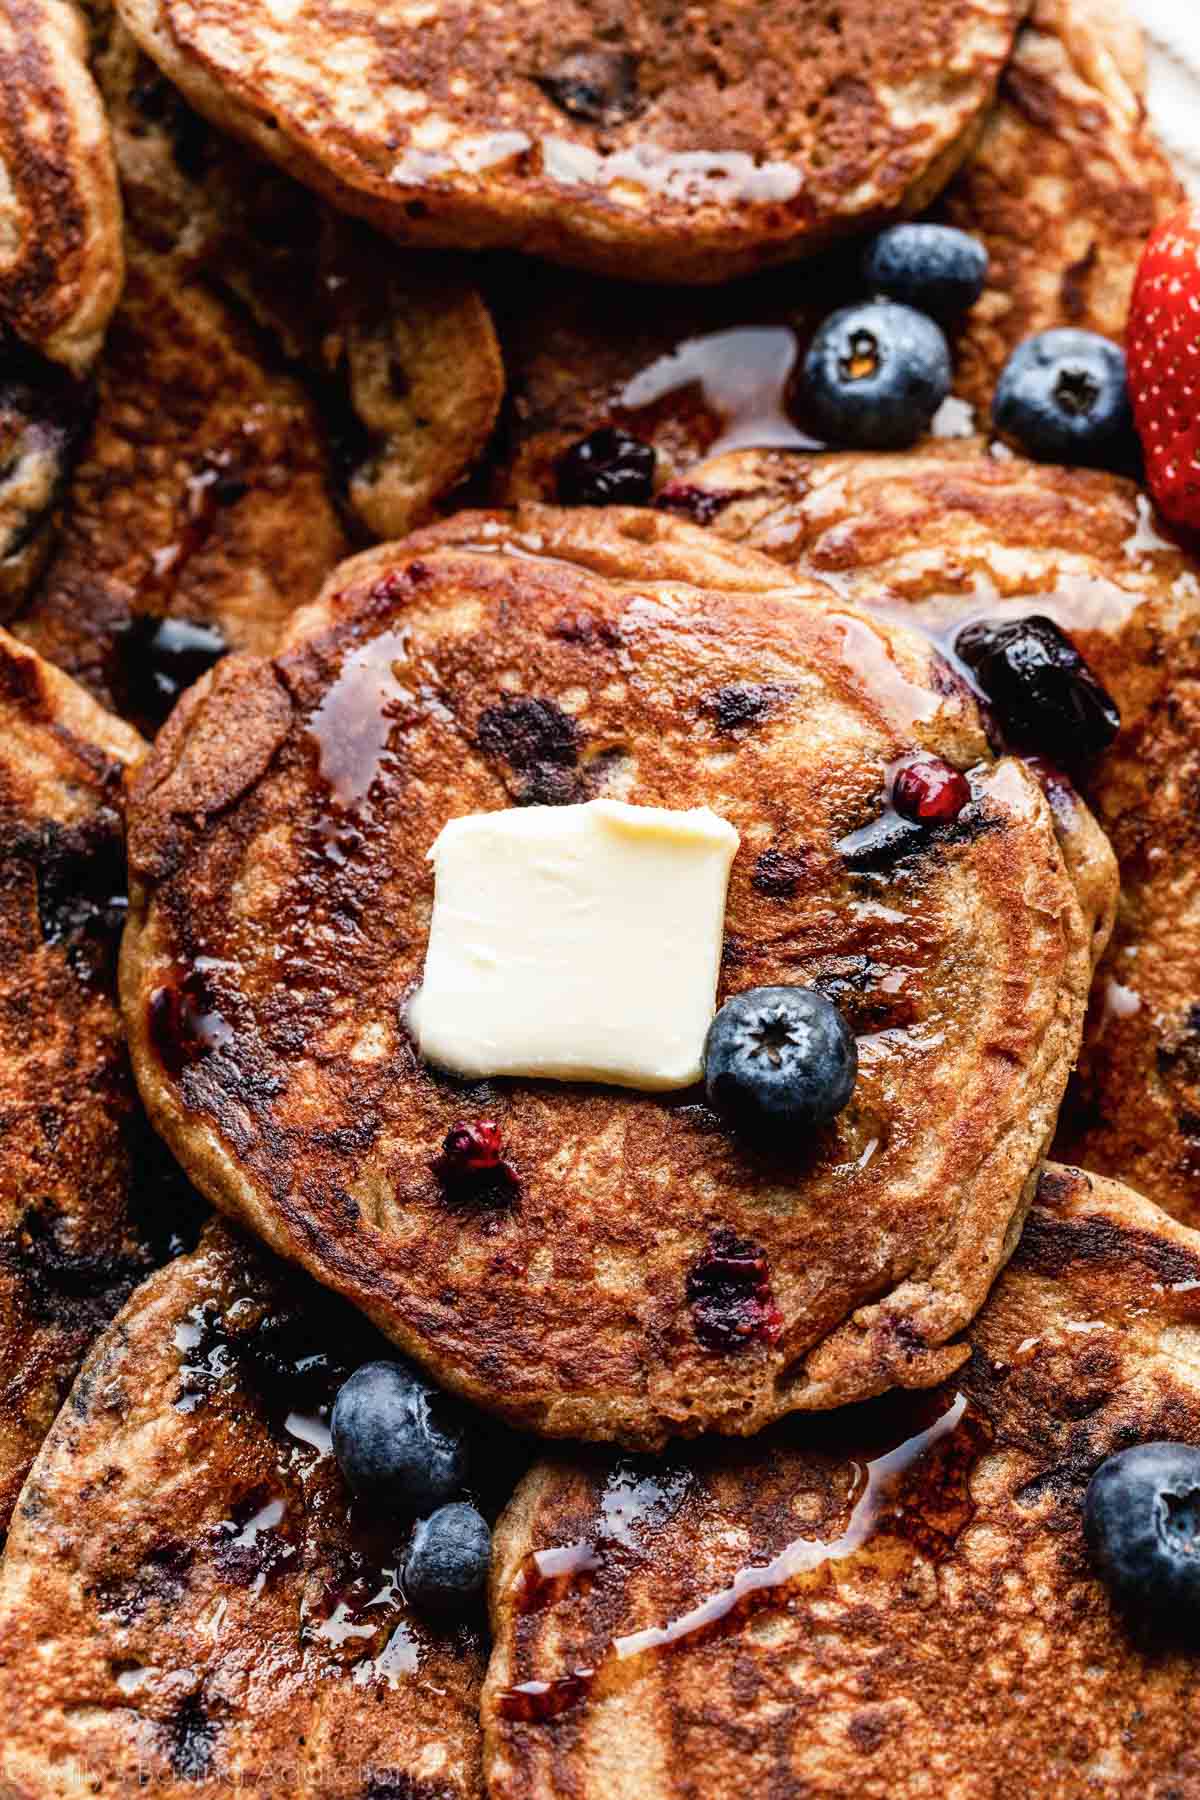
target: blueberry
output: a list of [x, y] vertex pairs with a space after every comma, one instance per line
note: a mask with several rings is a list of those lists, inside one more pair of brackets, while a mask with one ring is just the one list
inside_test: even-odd
[[882, 232], [867, 248], [863, 266], [865, 279], [874, 291], [942, 320], [951, 320], [968, 310], [981, 295], [986, 281], [989, 261], [986, 249], [977, 239], [953, 227], [930, 223], [901, 223]]
[[993, 403], [993, 421], [997, 429], [1035, 459], [1109, 468], [1128, 468], [1136, 458], [1136, 442], [1123, 353], [1119, 346], [1096, 334], [1071, 328], [1056, 328], [1026, 339], [1010, 356], [999, 377]]
[[803, 364], [802, 399], [809, 424], [828, 442], [862, 448], [901, 448], [912, 444], [923, 434], [951, 387], [951, 359], [945, 337], [935, 322], [913, 309], [884, 300], [842, 308], [823, 323], [810, 344]]
[[487, 1577], [491, 1544], [490, 1529], [481, 1514], [467, 1502], [447, 1504], [416, 1525], [403, 1568], [402, 1583], [407, 1600], [421, 1612], [448, 1615], [464, 1613], [479, 1597]]
[[1095, 754], [1111, 743], [1121, 725], [1118, 706], [1061, 629], [1047, 617], [1033, 616], [1006, 623], [984, 621], [967, 627], [956, 637], [955, 651], [972, 670], [990, 701], [1007, 736], [1017, 745], [1057, 756], [1067, 763]]
[[656, 457], [653, 446], [621, 430], [602, 426], [564, 451], [557, 464], [557, 498], [562, 504], [596, 506], [645, 504], [652, 496]]
[[1149, 1442], [1112, 1454], [1098, 1467], [1088, 1487], [1084, 1509], [1084, 1529], [1091, 1554], [1119, 1603], [1135, 1614], [1156, 1618], [1177, 1631], [1200, 1625], [1200, 1448], [1176, 1442]]
[[346, 1480], [355, 1493], [400, 1512], [421, 1513], [441, 1504], [461, 1489], [467, 1470], [466, 1439], [443, 1396], [403, 1363], [381, 1360], [362, 1365], [341, 1387], [334, 1404], [331, 1425], [334, 1452]]
[[833, 1118], [848, 1102], [857, 1077], [857, 1052], [854, 1039], [837, 1008], [814, 990], [794, 986], [751, 989], [733, 997], [716, 1013], [704, 1046], [704, 1077], [710, 1103], [731, 1122], [760, 1136], [780, 1135], [794, 1128], [822, 1124]]

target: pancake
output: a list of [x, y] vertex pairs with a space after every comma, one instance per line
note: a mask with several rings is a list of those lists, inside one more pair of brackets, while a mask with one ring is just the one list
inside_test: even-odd
[[13, 1800], [72, 1793], [190, 1795], [201, 1785], [260, 1797], [346, 1794], [368, 1800], [473, 1800], [482, 1793], [476, 1708], [481, 1668], [479, 1632], [465, 1626], [434, 1635], [411, 1615], [395, 1583], [397, 1526], [353, 1513], [328, 1445], [327, 1404], [358, 1353], [372, 1354], [371, 1333], [221, 1228], [211, 1230], [198, 1249], [145, 1282], [90, 1354], [22, 1493], [0, 1576], [0, 1708], [5, 1720], [0, 1776]]
[[573, 1456], [534, 1467], [497, 1528], [492, 1565], [494, 1648], [483, 1699], [486, 1773], [491, 1800], [766, 1793], [914, 1800], [937, 1794], [980, 1800], [1024, 1794], [1070, 1799], [1187, 1795], [1195, 1785], [1200, 1669], [1194, 1654], [1138, 1635], [1117, 1614], [1085, 1551], [1081, 1513], [1088, 1478], [1107, 1454], [1142, 1440], [1200, 1440], [1200, 1239], [1123, 1186], [1051, 1164], [1012, 1260], [970, 1330], [971, 1360], [933, 1395], [896, 1397], [819, 1422], [790, 1421], [753, 1445], [706, 1447], [657, 1465]]
[[1084, 790], [1119, 856], [1122, 896], [1116, 931], [1097, 978], [1078, 1081], [1060, 1128], [1059, 1152], [1089, 1168], [1126, 1180], [1188, 1223], [1200, 1224], [1200, 847], [1196, 794], [1200, 792], [1200, 581], [1194, 559], [1157, 532], [1148, 500], [1125, 478], [989, 455], [980, 444], [962, 443], [899, 456], [730, 456], [696, 469], [673, 498], [727, 539], [768, 552], [804, 576], [829, 581], [856, 604], [882, 604], [940, 633], [969, 618], [1048, 614], [1067, 630], [1121, 707], [1123, 732], [1084, 781]]
[[[537, 1431], [655, 1445], [674, 1433], [755, 1431], [774, 1415], [940, 1380], [963, 1353], [950, 1342], [977, 1308], [1013, 1241], [1076, 1053], [1091, 965], [1107, 934], [1114, 894], [1112, 858], [1081, 807], [1089, 879], [1072, 879], [1040, 787], [1017, 760], [992, 760], [974, 700], [922, 638], [868, 622], [815, 583], [782, 587], [772, 564], [653, 512], [529, 509], [512, 517], [470, 513], [347, 564], [295, 624], [275, 662], [231, 658], [183, 700], [132, 788], [133, 898], [121, 978], [133, 1055], [150, 1114], [204, 1193], [353, 1302], [445, 1384]], [[722, 994], [775, 983], [814, 983], [842, 1006], [858, 1038], [862, 1072], [852, 1105], [789, 1166], [730, 1136], [692, 1090], [669, 1096], [521, 1081], [463, 1087], [418, 1063], [402, 1015], [423, 968], [432, 883], [424, 853], [448, 817], [510, 805], [578, 800], [595, 794], [676, 807], [712, 804], [741, 831], [726, 920]], [[722, 1354], [702, 1344], [686, 1302], [686, 1279], [724, 1228], [757, 1244], [768, 1262], [781, 1331]], [[960, 819], [911, 853], [884, 807], [884, 766], [918, 744], [973, 772], [978, 798]], [[475, 1206], [459, 1204], [431, 1169], [450, 1126], [482, 1115], [499, 1122], [517, 1180]]]
[[[1179, 202], [1179, 185], [1145, 119], [1141, 33], [1129, 12], [1107, 0], [1043, 0], [1021, 34], [978, 145], [934, 211], [985, 242], [992, 262], [985, 294], [953, 336], [955, 357], [954, 401], [937, 417], [935, 435], [970, 434], [974, 412], [986, 421], [997, 376], [1011, 350], [1026, 334], [1066, 323], [1122, 338], [1134, 271], [1148, 232]], [[488, 290], [504, 343], [510, 398], [508, 428], [492, 492], [497, 503], [555, 499], [555, 463], [570, 444], [611, 422], [654, 445], [660, 491], [708, 455], [739, 447], [819, 448], [799, 413], [797, 380], [805, 348], [816, 326], [836, 308], [862, 297], [859, 244], [848, 254], [822, 256], [805, 269], [802, 283], [791, 270], [708, 293], [661, 286], [648, 296], [627, 282], [598, 283], [517, 263], [496, 268]]]
[[1183, 188], [1146, 120], [1144, 52], [1141, 31], [1122, 0], [1037, 0], [1029, 23], [1021, 30], [978, 148], [943, 199], [944, 217], [980, 237], [990, 254], [989, 283], [956, 342], [956, 391], [987, 416], [997, 375], [1010, 354], [1025, 337], [1049, 328], [1073, 325], [1122, 341], [1136, 267], [1149, 234], [1184, 201]]
[[617, 7], [584, 1], [510, 14], [492, 4], [445, 6], [418, 16], [394, 0], [357, 12], [320, 0], [271, 11], [229, 0], [120, 0], [133, 34], [196, 106], [326, 195], [406, 242], [437, 247], [512, 247], [590, 269], [640, 279], [711, 283], [820, 249], [838, 234], [921, 208], [938, 193], [970, 148], [1025, 7], [1017, 0], [891, 0], [885, 15], [868, 0], [841, 5], [715, 4], [683, 17], [657, 6]]
[[99, 352], [107, 322], [120, 295], [123, 271], [120, 197], [111, 140], [102, 104], [88, 70], [86, 33], [80, 11], [67, 0], [9, 0], [0, 22], [0, 51], [6, 75], [0, 110], [0, 323], [5, 333], [77, 376], [86, 374]]
[[90, 417], [91, 393], [59, 366], [12, 341], [0, 348], [0, 620], [10, 619], [42, 572], [53, 545], [56, 509], [66, 488], [70, 470]]
[[311, 599], [355, 536], [401, 533], [426, 517], [484, 447], [500, 402], [504, 380], [490, 320], [476, 291], [438, 258], [426, 272], [363, 229], [336, 221], [304, 191], [225, 140], [186, 108], [111, 15], [96, 9], [96, 64], [113, 123], [128, 212], [128, 285], [100, 368], [98, 415], [68, 497], [59, 552], [19, 622], [19, 635], [149, 732], [154, 730], [180, 688], [228, 648], [268, 652], [293, 608]]
[[124, 919], [125, 877], [121, 800], [122, 772], [145, 751], [128, 726], [106, 715], [66, 678], [0, 632], [0, 1279], [0, 1540], [22, 1481], [88, 1346], [155, 1262], [179, 1246], [171, 1234], [186, 1229], [186, 1206], [150, 1145], [131, 1076], [114, 995], [117, 942]]

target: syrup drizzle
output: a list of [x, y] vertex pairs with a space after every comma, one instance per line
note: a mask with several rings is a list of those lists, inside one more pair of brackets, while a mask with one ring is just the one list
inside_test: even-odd
[[790, 325], [740, 326], [689, 338], [634, 376], [621, 392], [618, 404], [622, 419], [637, 431], [640, 415], [676, 396], [696, 395], [704, 407], [719, 423], [718, 435], [705, 451], [709, 456], [743, 448], [820, 449], [820, 442], [803, 432], [790, 414], [790, 399], [801, 352], [800, 337]]
[[[940, 1418], [878, 1457], [853, 1465], [856, 1492], [844, 1531], [832, 1540], [797, 1537], [768, 1563], [743, 1567], [730, 1584], [668, 1623], [615, 1637], [594, 1665], [577, 1667], [549, 1680], [526, 1681], [502, 1692], [496, 1701], [501, 1717], [526, 1723], [547, 1721], [571, 1709], [592, 1692], [598, 1679], [637, 1658], [726, 1635], [760, 1611], [783, 1604], [791, 1591], [863, 1552], [874, 1538], [895, 1538], [913, 1543], [934, 1561], [946, 1557], [974, 1514], [968, 1491], [969, 1472], [989, 1439], [982, 1420], [969, 1413], [966, 1396], [958, 1394]], [[519, 1608], [528, 1609], [531, 1598], [522, 1569], [514, 1598]], [[566, 1559], [556, 1579], [572, 1572], [571, 1545], [557, 1553]], [[920, 1473], [923, 1481], [912, 1496], [907, 1485]], [[534, 1605], [545, 1605], [544, 1595], [538, 1591]]]
[[390, 629], [346, 653], [338, 674], [308, 721], [307, 729], [317, 744], [320, 773], [339, 807], [353, 813], [368, 799], [372, 786], [385, 767], [395, 705], [409, 696], [395, 672], [395, 664], [407, 660], [409, 640], [405, 629]]

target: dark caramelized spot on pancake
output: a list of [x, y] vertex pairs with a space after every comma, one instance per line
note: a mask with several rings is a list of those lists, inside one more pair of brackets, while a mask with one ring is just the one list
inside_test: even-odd
[[627, 122], [637, 116], [645, 104], [638, 91], [636, 60], [630, 52], [603, 45], [583, 45], [568, 50], [558, 65], [549, 73], [535, 77], [539, 86], [571, 117], [591, 123], [610, 127]]
[[143, 1558], [138, 1569], [129, 1575], [115, 1579], [99, 1581], [91, 1591], [100, 1614], [124, 1625], [132, 1625], [153, 1609], [169, 1614], [186, 1589], [195, 1555], [194, 1547], [183, 1543], [167, 1541], [154, 1545]]
[[567, 804], [582, 797], [577, 767], [583, 735], [573, 719], [551, 700], [523, 695], [484, 709], [475, 732], [479, 747], [485, 754], [503, 759], [518, 777], [514, 797], [518, 804]]
[[1065, 1221], [1039, 1209], [1031, 1213], [1012, 1259], [1014, 1268], [1060, 1279], [1072, 1268], [1082, 1265], [1128, 1270], [1132, 1263], [1140, 1263], [1155, 1280], [1166, 1286], [1200, 1280], [1200, 1256], [1163, 1237], [1118, 1225], [1098, 1214]]
[[709, 1349], [729, 1351], [758, 1340], [774, 1344], [782, 1327], [782, 1316], [773, 1301], [766, 1252], [749, 1240], [740, 1238], [728, 1227], [714, 1229], [708, 1244], [687, 1275], [686, 1291], [698, 1339]]
[[116, 954], [127, 911], [125, 849], [120, 820], [113, 808], [101, 807], [80, 824], [69, 828], [50, 819], [41, 826], [35, 864], [39, 921], [45, 943], [62, 949], [74, 974], [86, 986], [111, 991], [114, 985]]
[[732, 735], [757, 725], [773, 713], [785, 697], [785, 690], [777, 686], [746, 683], [737, 683], [721, 688], [703, 702], [703, 712], [711, 718], [719, 732]]
[[789, 898], [794, 896], [805, 871], [805, 858], [802, 852], [784, 851], [769, 848], [757, 857], [751, 884], [757, 892], [771, 898]]
[[113, 684], [125, 712], [152, 736], [169, 714], [180, 695], [231, 649], [217, 625], [179, 618], [142, 614], [132, 620], [117, 640], [118, 670]]
[[105, 1255], [75, 1247], [70, 1240], [70, 1223], [50, 1207], [37, 1202], [29, 1205], [12, 1229], [0, 1235], [0, 1268], [17, 1278], [29, 1317], [43, 1323], [58, 1322], [91, 1335], [102, 1329], [150, 1270], [149, 1256], [133, 1253]]
[[1193, 1003], [1179, 1021], [1169, 1031], [1164, 1042], [1156, 1050], [1156, 1063], [1159, 1073], [1165, 1077], [1178, 1077], [1190, 1083], [1200, 1082], [1200, 1003]]
[[369, 1774], [361, 1791], [360, 1800], [460, 1800], [459, 1791], [444, 1785], [419, 1779], [397, 1770], [382, 1770]]

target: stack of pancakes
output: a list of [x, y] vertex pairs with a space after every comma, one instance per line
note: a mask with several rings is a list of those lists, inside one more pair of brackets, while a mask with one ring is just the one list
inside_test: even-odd
[[[1141, 36], [1114, 0], [918, 0], [541, 6], [281, 0], [5, 0], [0, 128], [0, 1048], [0, 1795], [217, 1791], [406, 1800], [771, 1796], [1185, 1796], [1200, 1791], [1195, 1656], [1140, 1635], [1114, 1607], [1084, 1548], [1081, 1496], [1103, 1457], [1132, 1442], [1200, 1438], [1200, 570], [1127, 478], [1025, 461], [985, 437], [996, 374], [1018, 341], [1060, 323], [1121, 337], [1140, 249], [1181, 191], [1146, 122]], [[455, 816], [608, 797], [673, 809], [709, 805], [738, 827], [718, 999], [761, 985], [811, 985], [837, 1003], [859, 1042], [854, 1099], [795, 1162], [733, 1137], [695, 1089], [670, 1096], [571, 1083], [453, 1080], [421, 1062], [406, 1021], [429, 938], [431, 842]], [[989, 285], [956, 334], [956, 389], [928, 439], [904, 454], [822, 451], [791, 420], [790, 387], [808, 333], [850, 291], [864, 232], [917, 213], [968, 228], [989, 248]], [[329, 1404], [355, 1366], [400, 1353], [489, 1417], [497, 1496], [489, 1624], [422, 1621], [402, 1592], [403, 1527], [350, 1499], [330, 1450]], [[964, 621], [1034, 613], [1059, 622], [1121, 706], [1121, 733], [1075, 780], [1002, 749], [947, 643]], [[697, 1335], [686, 1280], [715, 1231], [752, 1241], [768, 1268], [779, 1333], [730, 1351]], [[654, 446], [655, 494], [640, 508], [557, 505], [562, 451], [606, 425]], [[972, 770], [972, 804], [915, 844], [876, 833], [888, 767], [917, 750]], [[495, 1118], [519, 1182], [504, 1204], [455, 1205], [431, 1165], [458, 1119]]]

